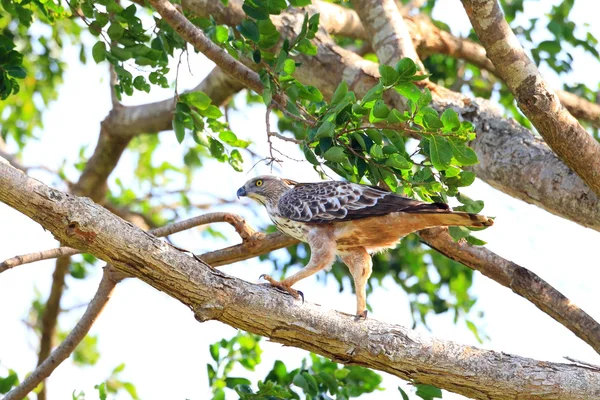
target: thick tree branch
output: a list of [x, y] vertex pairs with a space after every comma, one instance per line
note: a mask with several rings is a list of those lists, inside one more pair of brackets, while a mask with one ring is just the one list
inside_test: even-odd
[[534, 63], [530, 60], [506, 21], [497, 0], [461, 0], [473, 26], [496, 69], [498, 74], [512, 91], [519, 107], [532, 123], [553, 151], [589, 185], [596, 195], [600, 195], [600, 145], [561, 105], [556, 95], [547, 85]]
[[199, 321], [215, 319], [235, 327], [268, 337], [273, 341], [309, 350], [343, 363], [362, 365], [388, 372], [407, 380], [429, 384], [479, 399], [539, 398], [558, 399], [600, 399], [600, 372], [579, 366], [543, 362], [462, 345], [421, 335], [402, 327], [371, 320], [357, 322], [349, 315], [326, 310], [316, 305], [300, 303], [271, 287], [251, 284], [225, 274], [182, 253], [166, 243], [125, 222], [91, 201], [52, 189], [9, 166], [0, 164], [0, 200], [28, 216], [50, 231], [63, 243], [90, 253], [112, 264], [122, 272], [136, 277], [186, 304]]
[[409, 58], [413, 60], [423, 72], [424, 68], [417, 54], [414, 46], [407, 26], [399, 10], [395, 0], [353, 0], [352, 3], [362, 22], [367, 31], [370, 42], [375, 51], [381, 64], [392, 65], [402, 58]]
[[194, 25], [167, 0], [149, 0], [149, 2], [162, 18], [170, 25], [184, 38], [199, 51], [220, 67], [228, 74], [239, 81], [247, 87], [260, 94], [263, 90], [263, 86], [259, 78], [258, 74], [247, 67], [231, 56], [205, 36], [203, 32]]
[[463, 241], [459, 242], [454, 242], [448, 233], [446, 228], [434, 228], [419, 232], [420, 236], [429, 246], [450, 258], [478, 271], [495, 281], [510, 289], [515, 293], [528, 300], [541, 310], [563, 325], [581, 339], [590, 345], [600, 355], [600, 325], [589, 315], [552, 286], [531, 271], [501, 257], [483, 247], [472, 246]]
[[68, 358], [78, 345], [85, 337], [93, 324], [109, 300], [116, 285], [120, 279], [120, 273], [113, 271], [108, 267], [105, 267], [102, 278], [97, 291], [81, 318], [73, 329], [64, 340], [52, 353], [41, 362], [35, 370], [22, 381], [20, 385], [9, 392], [4, 398], [4, 400], [20, 400], [24, 398], [54, 371], [62, 362]]

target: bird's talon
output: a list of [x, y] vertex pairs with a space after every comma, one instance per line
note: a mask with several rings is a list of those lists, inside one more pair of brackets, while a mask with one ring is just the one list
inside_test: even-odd
[[260, 280], [266, 277], [268, 275], [264, 274], [262, 274], [259, 276], [259, 280]]
[[363, 312], [356, 313], [358, 314], [354, 317], [355, 321], [365, 320], [367, 317], [368, 311], [366, 310], [361, 311]]
[[304, 304], [305, 298], [304, 300], [304, 295], [302, 291], [296, 290], [297, 294], [298, 293], [302, 300], [302, 304]]

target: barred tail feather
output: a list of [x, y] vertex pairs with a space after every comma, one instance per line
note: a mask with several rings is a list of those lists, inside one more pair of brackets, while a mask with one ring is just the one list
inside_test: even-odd
[[433, 214], [428, 214], [432, 219], [437, 220], [440, 226], [459, 226], [482, 227], [493, 226], [493, 220], [483, 215], [463, 212], [444, 211]]

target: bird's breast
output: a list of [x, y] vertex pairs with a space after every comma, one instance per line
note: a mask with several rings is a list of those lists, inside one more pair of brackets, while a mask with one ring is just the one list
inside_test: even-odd
[[271, 219], [278, 229], [282, 232], [292, 237], [301, 241], [306, 242], [307, 238], [308, 231], [306, 228], [305, 224], [285, 218], [275, 214], [270, 214]]

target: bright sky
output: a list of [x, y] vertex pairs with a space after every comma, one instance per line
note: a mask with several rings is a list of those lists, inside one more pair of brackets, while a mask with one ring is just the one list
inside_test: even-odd
[[[235, 335], [235, 330], [218, 322], [198, 323], [187, 307], [136, 280], [130, 279], [120, 284], [107, 307], [90, 332], [99, 335], [100, 360], [95, 367], [75, 368], [69, 360], [56, 369], [49, 382], [50, 399], [68, 399], [74, 390], [86, 392], [88, 400], [97, 398], [93, 386], [106, 378], [114, 367], [125, 361], [127, 366], [121, 377], [134, 383], [142, 399], [205, 399], [208, 393], [206, 367], [210, 359], [208, 344]], [[491, 250], [535, 272], [595, 318], [600, 321], [600, 300], [597, 289], [600, 276], [595, 248], [600, 237], [598, 233], [562, 219], [496, 191], [484, 183], [478, 181], [464, 192], [470, 197], [485, 200], [485, 212], [496, 217], [495, 226], [479, 234]], [[565, 355], [600, 365], [600, 357], [587, 345], [530, 303], [476, 272], [472, 293], [479, 298], [473, 315], [480, 311], [485, 313], [482, 325], [490, 339], [480, 346], [463, 323], [453, 324], [451, 315], [431, 316], [429, 320], [433, 336], [537, 359], [562, 362]], [[79, 147], [87, 143], [89, 155], [96, 143], [100, 123], [110, 108], [105, 65], [80, 65], [75, 50], [67, 53], [69, 69], [59, 99], [48, 110], [39, 141], [30, 144], [23, 158], [24, 165], [41, 164], [56, 168], [65, 159], [70, 163], [76, 160]], [[37, 339], [23, 323], [36, 289], [46, 298], [49, 290], [54, 261], [46, 261], [19, 267], [0, 276], [0, 317], [1, 325], [0, 366], [16, 369], [22, 377], [35, 366]], [[0, 230], [0, 259], [57, 246], [52, 237], [31, 220], [0, 204], [0, 219], [5, 229]], [[237, 173], [225, 165], [208, 162], [195, 179], [195, 190], [231, 199], [240, 185], [251, 176], [269, 172], [268, 167], [260, 166], [248, 173]], [[389, 278], [368, 298], [374, 310], [369, 318], [411, 326], [407, 295]], [[325, 285], [314, 276], [297, 284], [308, 300], [340, 311], [354, 312], [354, 295], [348, 291], [339, 294], [332, 278]], [[257, 105], [231, 112], [231, 126], [237, 134], [254, 140], [253, 150], [266, 155], [264, 140], [264, 110]], [[255, 373], [239, 372], [252, 380], [263, 379], [275, 359], [281, 359], [294, 369], [307, 352], [263, 341], [263, 361]], [[83, 281], [67, 278], [68, 292], [61, 305], [66, 308], [86, 303], [94, 295], [101, 273], [97, 269], [89, 280]], [[178, 245], [198, 253], [235, 243], [239, 240], [228, 226], [221, 226], [228, 235], [228, 242], [202, 239], [196, 230], [174, 236]], [[255, 259], [223, 267], [226, 273], [256, 283], [260, 274], [271, 272], [271, 266]], [[466, 33], [469, 23], [458, 0], [440, 2], [437, 17]], [[575, 52], [573, 80], [583, 80], [592, 88], [598, 87], [598, 79], [593, 70], [597, 65]], [[181, 88], [194, 87], [212, 67], [201, 57], [192, 57], [193, 77], [182, 67]], [[285, 161], [283, 170], [286, 177], [302, 181], [319, 179], [308, 164]], [[266, 212], [243, 202], [234, 206], [218, 208], [242, 214], [257, 228], [266, 220]], [[572, 18], [579, 23], [592, 22], [600, 6], [593, 0], [578, 0]], [[178, 159], [181, 149], [171, 132], [160, 135], [164, 146], [159, 155], [166, 160]], [[363, 397], [367, 399], [399, 398], [395, 387], [403, 383], [396, 377], [385, 375], [384, 386], [388, 390]], [[127, 101], [128, 105], [163, 99], [172, 95], [172, 91], [153, 88], [150, 95], [137, 95]], [[133, 158], [126, 154], [114, 174], [127, 182], [131, 177]], [[61, 327], [72, 326], [84, 310], [80, 308], [60, 316]], [[541, 15], [551, 9], [549, 4], [534, 3], [528, 11], [528, 17]], [[296, 150], [287, 143], [280, 143], [277, 148], [292, 155]], [[46, 183], [53, 184], [53, 178], [46, 174], [34, 174]], [[443, 399], [460, 399], [457, 395], [445, 394]], [[593, 33], [600, 38], [598, 25]], [[253, 165], [246, 161], [245, 172]], [[124, 393], [118, 399], [128, 399]]]

